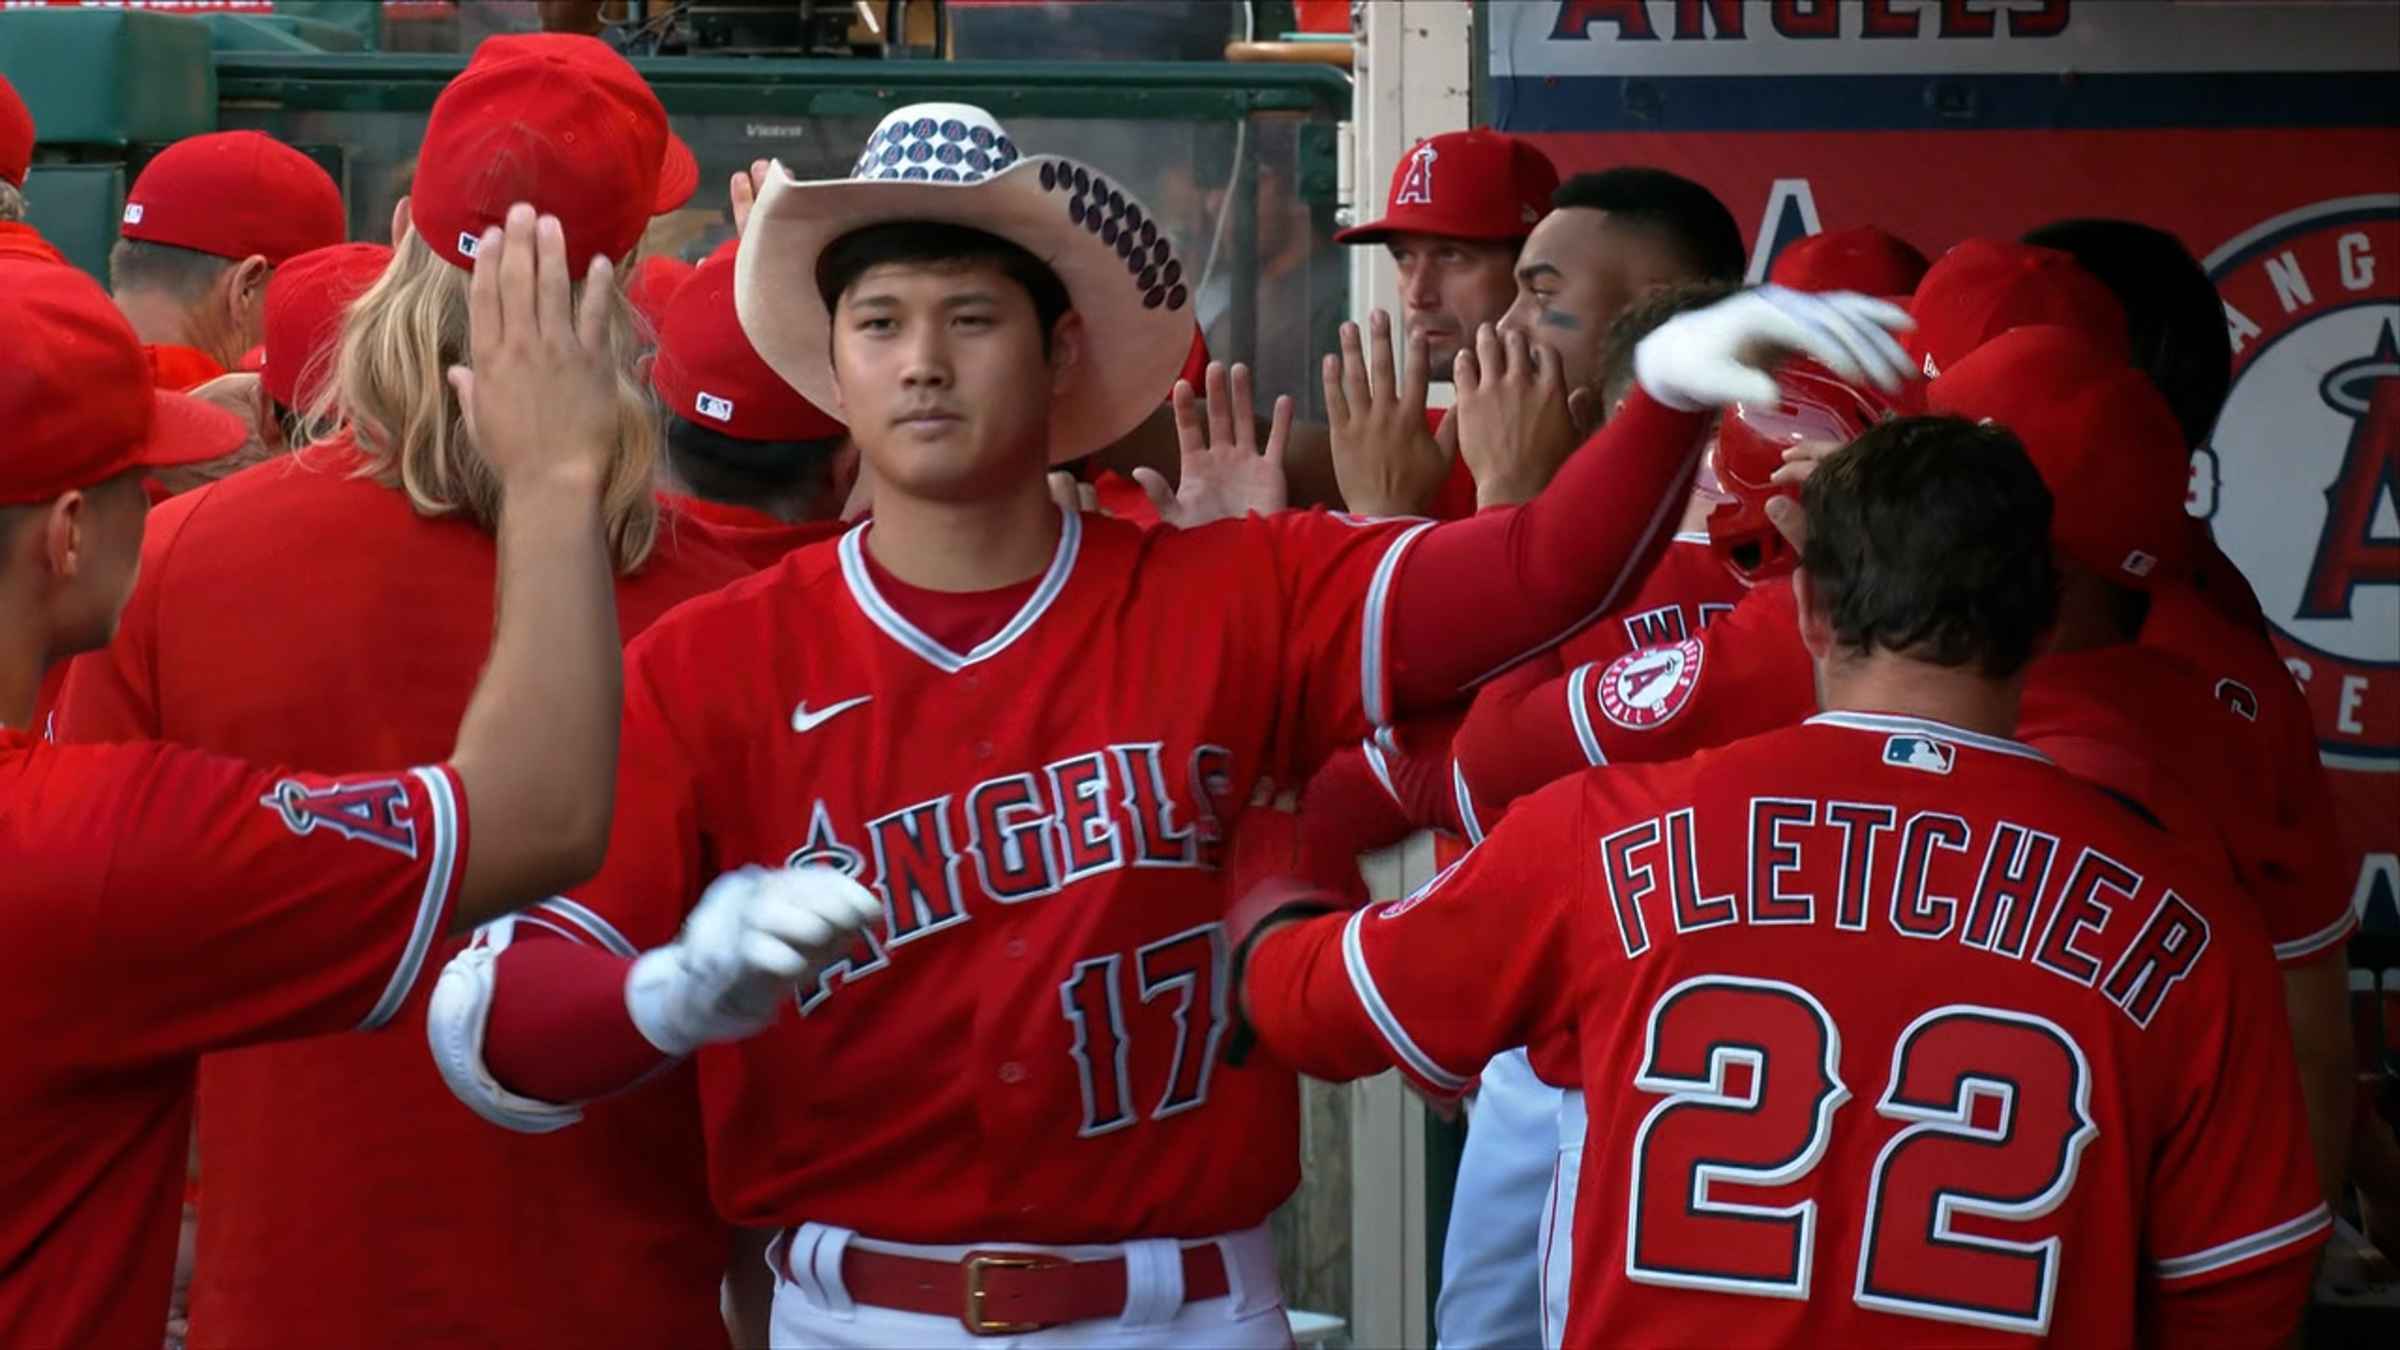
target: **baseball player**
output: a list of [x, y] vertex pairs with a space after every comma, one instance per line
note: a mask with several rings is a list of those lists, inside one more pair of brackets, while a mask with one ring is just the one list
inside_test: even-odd
[[[2259, 824], [2290, 839], [2291, 866], [2273, 877], [2295, 914], [2324, 916], [2323, 927], [2287, 938], [2307, 960], [2286, 964], [2286, 1001], [2317, 1137], [2320, 1174], [2334, 1194], [2342, 1184], [2354, 1082], [2347, 968], [2342, 945], [2352, 925], [2330, 907], [2350, 890], [2341, 874], [2332, 795], [2308, 707], [2271, 642], [2250, 582], [2220, 551], [2204, 521], [2192, 519], [2190, 586], [2160, 589], [2142, 626], [2142, 643], [2171, 653], [2203, 673], [2216, 697], [2242, 720], [2245, 737], [2262, 745], [2265, 812], [2254, 792], [2249, 800]], [[2231, 387], [2231, 349], [2220, 298], [2204, 269], [2173, 234], [2129, 220], [2085, 219], [2054, 222], [2027, 233], [2027, 242], [2067, 252], [2107, 286], [2123, 307], [2135, 363], [2166, 398], [2182, 430], [2182, 448], [2204, 446]], [[2173, 470], [2188, 473], [2188, 455], [2175, 453]]]
[[857, 456], [841, 423], [811, 403], [767, 367], [741, 331], [734, 303], [734, 262], [730, 256], [704, 264], [664, 309], [649, 380], [666, 413], [664, 473], [671, 499], [684, 516], [703, 526], [720, 544], [759, 567], [769, 566], [796, 547], [836, 536], [846, 527], [838, 517], [857, 477]]
[[1345, 1079], [1395, 1065], [1424, 1091], [1453, 1093], [1494, 1049], [1529, 1042], [1540, 1065], [1567, 1058], [1587, 1083], [1593, 1137], [1558, 1204], [1574, 1221], [1566, 1345], [1961, 1345], [2015, 1337], [2065, 1345], [2274, 1345], [2295, 1327], [2330, 1219], [2317, 1190], [2266, 942], [2252, 907], [2151, 825], [2009, 736], [2021, 677], [2055, 610], [2049, 494], [2014, 438], [1999, 427], [1933, 416], [1884, 422], [1825, 463], [1804, 488], [1811, 538], [1793, 588], [1823, 712], [1798, 725], [1675, 763], [1585, 773], [1534, 795], [1462, 863], [1410, 900], [1321, 918], [1304, 888], [1270, 888], [1236, 910], [1238, 1006], [1266, 1056], [1316, 1076]]
[[[593, 422], [612, 448], [606, 518], [618, 621], [629, 636], [681, 603], [753, 570], [655, 501], [658, 412], [641, 383], [634, 323], [613, 270], [647, 225], [666, 114], [628, 64], [587, 38], [491, 38], [437, 99], [418, 158], [408, 231], [387, 271], [348, 312], [327, 395], [349, 420], [320, 442], [159, 507], [121, 634], [106, 654], [77, 663], [57, 723], [62, 740], [169, 738], [260, 760], [358, 768], [439, 758], [481, 666], [499, 568], [485, 438], [444, 367], [459, 358], [444, 336], [474, 312], [469, 276], [483, 231], [522, 193], [561, 220], [571, 274], [605, 305], [612, 361], [598, 387], [544, 407], [545, 430]], [[425, 1063], [421, 1030], [359, 1043], [306, 1041], [210, 1056], [201, 1066], [199, 1140], [205, 1184], [190, 1310], [192, 1346], [248, 1350], [429, 1346], [511, 1349], [558, 1344], [704, 1345], [725, 1337], [716, 1297], [731, 1239], [704, 1192], [694, 1079], [673, 1073], [645, 1095], [595, 1109], [588, 1131], [542, 1142], [494, 1132], [457, 1106]], [[391, 1014], [402, 1028], [421, 1025], [421, 995]]]
[[[1289, 1340], [1264, 1221], [1297, 1180], [1294, 1081], [1217, 1064], [1229, 1012], [1221, 864], [1262, 775], [1284, 780], [1382, 720], [1451, 701], [1471, 680], [1573, 625], [1649, 550], [1649, 511], [1685, 492], [1706, 407], [1756, 389], [1764, 377], [1733, 354], [1791, 345], [1893, 384], [1906, 360], [1884, 327], [1905, 318], [1869, 299], [1743, 296], [1654, 334], [1630, 405], [1528, 506], [1443, 525], [1296, 513], [1153, 531], [1057, 509], [1043, 474], [1143, 419], [1189, 349], [1189, 274], [1146, 207], [1088, 164], [1020, 153], [979, 108], [938, 103], [897, 110], [875, 130], [852, 178], [806, 185], [772, 174], [737, 253], [737, 307], [760, 356], [812, 401], [843, 413], [877, 486], [873, 521], [663, 620], [630, 650], [627, 788], [609, 875], [542, 920], [495, 932], [449, 965], [428, 1019], [436, 1060], [463, 1101], [513, 1129], [560, 1129], [588, 1102], [697, 1050], [715, 1196], [733, 1223], [778, 1229], [775, 1344], [938, 1345], [1052, 1329], [1045, 1343], [1283, 1345]], [[871, 888], [883, 911], [857, 947], [794, 978], [750, 960], [745, 896], [701, 887], [718, 865], [837, 867]], [[1211, 367], [1205, 429], [1184, 386], [1175, 398], [1186, 443], [1251, 453], [1247, 371]], [[1278, 453], [1291, 410], [1280, 402], [1265, 454]]]
[[28, 260], [0, 261], [0, 326], [21, 338], [0, 380], [0, 420], [10, 427], [10, 452], [0, 463], [0, 608], [10, 638], [0, 670], [0, 949], [8, 954], [0, 1011], [19, 1038], [0, 1074], [0, 1344], [145, 1350], [158, 1345], [174, 1255], [197, 1056], [210, 1050], [387, 1024], [408, 997], [439, 933], [471, 927], [592, 872], [605, 848], [619, 706], [615, 617], [606, 599], [601, 490], [611, 439], [587, 417], [559, 417], [609, 380], [599, 305], [570, 308], [557, 225], [523, 209], [485, 236], [468, 354], [478, 375], [471, 408], [502, 491], [500, 614], [481, 680], [447, 743], [407, 770], [360, 759], [335, 776], [278, 769], [154, 742], [57, 747], [24, 731], [43, 663], [105, 643], [140, 564], [146, 469], [221, 455], [243, 435], [237, 419], [191, 400], [151, 391], [143, 347], [98, 287], [76, 270]]
[[116, 304], [146, 343], [157, 386], [182, 391], [224, 374], [261, 338], [265, 290], [274, 270], [298, 254], [343, 241], [348, 229], [339, 190], [326, 171], [301, 152], [257, 131], [225, 131], [191, 137], [175, 143], [149, 161], [127, 194], [119, 240], [109, 255], [110, 285]]

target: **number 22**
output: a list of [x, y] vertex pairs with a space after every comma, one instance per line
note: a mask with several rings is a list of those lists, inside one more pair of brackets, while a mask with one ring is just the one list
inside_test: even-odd
[[[2099, 1132], [2089, 1113], [2090, 1070], [2081, 1049], [2065, 1031], [2042, 1017], [1959, 1003], [1925, 1012], [1898, 1036], [1878, 1116], [1908, 1122], [1881, 1148], [1870, 1182], [1852, 1297], [1863, 1307], [1908, 1316], [2035, 1333], [2047, 1331], [2058, 1276], [2060, 1237], [2017, 1243], [1959, 1232], [1953, 1219], [1962, 1213], [2018, 1221], [2047, 1215], [2072, 1191], [2081, 1152]], [[1653, 1005], [1636, 1089], [1664, 1097], [1643, 1120], [1635, 1138], [1627, 1222], [1626, 1275], [1640, 1282], [1789, 1299], [1807, 1299], [1815, 1256], [1817, 1201], [1810, 1197], [1780, 1206], [1738, 1203], [1726, 1189], [1794, 1186], [1819, 1165], [1831, 1141], [1834, 1117], [1851, 1095], [1839, 1076], [1840, 1034], [1828, 1011], [1808, 990], [1779, 981], [1708, 975], [1677, 984]]]

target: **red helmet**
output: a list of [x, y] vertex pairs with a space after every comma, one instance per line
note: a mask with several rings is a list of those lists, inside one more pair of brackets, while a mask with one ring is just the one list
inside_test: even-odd
[[1814, 363], [1796, 360], [1775, 372], [1784, 399], [1773, 408], [1738, 405], [1720, 417], [1716, 440], [1715, 464], [1718, 481], [1731, 500], [1715, 508], [1707, 521], [1712, 549], [1734, 574], [1750, 583], [1786, 574], [1797, 565], [1798, 557], [1765, 512], [1766, 503], [1778, 497], [1798, 497], [1798, 487], [1773, 483], [1770, 476], [1782, 466], [1786, 449], [1808, 441], [1848, 442], [1894, 411], [1891, 404], [1873, 391], [1849, 385]]

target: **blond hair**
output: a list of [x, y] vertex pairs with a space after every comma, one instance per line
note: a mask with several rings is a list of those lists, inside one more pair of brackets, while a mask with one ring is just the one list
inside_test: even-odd
[[[468, 349], [467, 273], [436, 254], [412, 231], [397, 247], [395, 257], [380, 278], [353, 303], [345, 315], [331, 375], [306, 411], [305, 439], [314, 445], [348, 428], [367, 463], [361, 474], [404, 493], [420, 515], [464, 514], [488, 531], [496, 526], [500, 497], [498, 478], [468, 441], [461, 406], [445, 375], [450, 366], [465, 363]], [[641, 349], [635, 312], [619, 287], [612, 287], [607, 328], [618, 403], [618, 453], [604, 491], [604, 519], [618, 572], [631, 573], [646, 559], [656, 539], [659, 515], [652, 485], [663, 441], [659, 418], [646, 383], [637, 376]]]

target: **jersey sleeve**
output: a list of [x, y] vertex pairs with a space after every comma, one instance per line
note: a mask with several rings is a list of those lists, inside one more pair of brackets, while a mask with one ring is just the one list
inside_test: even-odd
[[116, 1025], [105, 1043], [111, 1056], [136, 1061], [232, 1047], [252, 1042], [382, 1026], [398, 1011], [421, 975], [430, 951], [452, 922], [467, 862], [467, 808], [461, 783], [447, 765], [342, 777], [271, 771], [197, 751], [157, 745], [112, 748], [93, 761], [98, 793], [78, 796], [72, 808], [109, 831], [108, 860], [91, 897], [83, 979], [94, 1006]]
[[1581, 853], [1566, 842], [1584, 835], [1581, 784], [1562, 784], [1528, 802], [1501, 829], [1411, 897], [1270, 932], [1254, 946], [1243, 974], [1244, 1010], [1267, 1053], [1299, 1072], [1334, 1080], [1365, 1076], [1396, 1065], [1418, 1088], [1452, 1098], [1464, 1092], [1487, 1059], [1501, 1050], [1556, 1036], [1569, 1023], [1575, 957], [1569, 933], [1582, 882]]
[[2274, 969], [2253, 925], [2226, 921], [2227, 905], [2208, 911], [2217, 921], [2203, 959], [2223, 961], [2225, 978], [2192, 992], [2218, 996], [2186, 1000], [2191, 1022], [2165, 1032], [2175, 1050], [2170, 1071], [2182, 1089], [2147, 1184], [2144, 1248], [2161, 1299], [2271, 1267], [2283, 1267], [2304, 1285], [2316, 1250], [2326, 1239], [2332, 1220], [2320, 1197], [2308, 1128]]
[[1393, 579], [1406, 552], [1432, 523], [1419, 521], [1378, 522], [1329, 512], [1288, 512], [1251, 522], [1261, 533], [1281, 603], [1281, 670], [1273, 711], [1281, 779], [1298, 781], [1335, 749], [1360, 740], [1393, 719], [1389, 659], [1389, 609]]
[[698, 785], [698, 758], [691, 728], [679, 725], [670, 709], [696, 707], [700, 694], [682, 689], [692, 667], [682, 660], [677, 646], [652, 640], [667, 630], [655, 628], [629, 648], [614, 811], [608, 855], [601, 872], [571, 894], [532, 907], [517, 918], [519, 929], [548, 929], [558, 935], [626, 957], [673, 940], [709, 871]]

